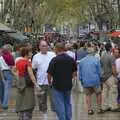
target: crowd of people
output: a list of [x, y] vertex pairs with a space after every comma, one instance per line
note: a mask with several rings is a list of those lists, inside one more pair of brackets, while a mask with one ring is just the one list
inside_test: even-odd
[[32, 114], [35, 107], [35, 93], [37, 93], [38, 103], [40, 115], [43, 115], [44, 119], [48, 119], [47, 118], [48, 107], [47, 109], [48, 93], [50, 97], [51, 110], [56, 113], [57, 117], [56, 119], [61, 120], [72, 120], [72, 113], [71, 92], [74, 85], [75, 81], [80, 82], [83, 88], [83, 91], [86, 97], [86, 102], [88, 113], [88, 115], [93, 115], [95, 111], [93, 110], [92, 106], [93, 102], [92, 100], [92, 96], [95, 92], [96, 97], [97, 109], [96, 113], [101, 114], [108, 111], [116, 112], [120, 112], [120, 49], [119, 45], [112, 46], [110, 42], [105, 44], [101, 43], [94, 43], [81, 41], [77, 42], [70, 42], [72, 41], [51, 43], [49, 45], [46, 41], [42, 40], [38, 44], [38, 49], [36, 49], [29, 44], [23, 45], [16, 47], [16, 49], [13, 53], [13, 46], [7, 44], [2, 47], [0, 53], [0, 97], [1, 107], [4, 112], [8, 110], [9, 101], [11, 93], [12, 83], [16, 77], [16, 107], [15, 109], [18, 116], [18, 120], [32, 120]]

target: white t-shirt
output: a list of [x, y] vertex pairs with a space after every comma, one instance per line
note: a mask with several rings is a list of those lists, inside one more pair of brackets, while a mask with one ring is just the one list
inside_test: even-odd
[[116, 64], [116, 70], [118, 74], [118, 77], [120, 77], [120, 58], [118, 58], [118, 60], [117, 58], [115, 62]]
[[10, 68], [6, 63], [3, 57], [1, 55], [0, 60], [0, 69], [3, 70], [10, 70]]
[[75, 61], [75, 53], [71, 51], [68, 50], [67, 53], [66, 51], [67, 55], [68, 55], [74, 59]]
[[99, 53], [95, 53], [95, 59], [96, 57], [99, 61], [100, 60], [100, 56]]
[[47, 54], [41, 54], [40, 52], [38, 53], [33, 57], [32, 64], [33, 69], [37, 69], [37, 83], [40, 85], [48, 85], [47, 72], [48, 67], [50, 62], [52, 58], [56, 56], [54, 52], [47, 52]]

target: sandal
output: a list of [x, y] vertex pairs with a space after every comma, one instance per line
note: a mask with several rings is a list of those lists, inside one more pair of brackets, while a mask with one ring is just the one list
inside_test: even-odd
[[93, 115], [94, 114], [93, 110], [88, 110], [88, 115]]
[[104, 110], [100, 109], [98, 109], [97, 114], [100, 114], [104, 113]]

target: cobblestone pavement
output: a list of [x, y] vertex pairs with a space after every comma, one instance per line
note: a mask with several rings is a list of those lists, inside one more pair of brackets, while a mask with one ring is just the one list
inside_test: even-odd
[[[88, 116], [87, 113], [86, 107], [84, 103], [85, 103], [84, 100], [84, 95], [82, 93], [74, 92], [72, 94], [72, 102], [73, 116], [72, 120], [120, 120], [120, 112], [118, 113], [114, 113], [110, 112], [98, 115], [99, 114], [95, 114], [91, 116]], [[15, 112], [15, 89], [13, 89], [10, 105], [10, 107], [6, 116], [4, 116], [0, 114], [0, 120], [18, 120], [17, 118], [17, 114]], [[39, 112], [37, 104], [33, 114], [33, 120], [43, 120], [43, 117]], [[50, 109], [50, 105], [48, 101], [49, 110], [48, 108], [48, 119], [45, 120], [56, 120], [56, 116], [55, 113], [53, 113]], [[95, 108], [95, 104], [93, 107]]]

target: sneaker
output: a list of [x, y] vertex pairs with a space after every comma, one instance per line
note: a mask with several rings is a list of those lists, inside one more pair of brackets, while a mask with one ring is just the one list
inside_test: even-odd
[[56, 120], [59, 120], [57, 114], [56, 116]]
[[16, 111], [15, 107], [13, 110], [12, 108], [12, 112], [15, 113]]
[[116, 108], [118, 109], [112, 109], [111, 112], [120, 112], [120, 108]]
[[43, 115], [43, 120], [48, 120], [48, 115], [49, 114], [45, 113]]
[[2, 112], [1, 114], [0, 112], [0, 116], [7, 116], [7, 112]]
[[108, 109], [103, 110], [103, 112], [107, 112], [111, 111], [111, 108], [106, 108]]
[[92, 110], [88, 110], [88, 115], [93, 115], [94, 113], [94, 111]]
[[97, 112], [97, 114], [101, 114], [105, 112], [101, 109], [98, 109]]

